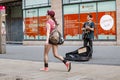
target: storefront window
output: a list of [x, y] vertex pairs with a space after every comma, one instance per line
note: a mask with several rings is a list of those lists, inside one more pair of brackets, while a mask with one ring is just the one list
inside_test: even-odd
[[50, 5], [50, 1], [52, 0], [43, 0], [45, 1], [41, 0], [23, 0], [23, 8], [33, 8], [37, 7], [46, 6]]
[[[98, 26], [98, 40], [115, 40], [116, 38], [116, 14], [115, 5], [115, 1], [112, 1], [108, 2], [99, 2], [98, 5], [98, 23], [99, 21]], [[105, 5], [108, 4], [110, 5]]]
[[68, 6], [64, 6], [64, 38], [69, 40], [72, 39], [79, 39], [79, 14], [78, 5], [66, 5]]
[[48, 9], [49, 11], [50, 7], [44, 7], [46, 8], [42, 8], [34, 9], [24, 10], [23, 12], [24, 16], [23, 14], [24, 20], [23, 26], [24, 24], [24, 31], [23, 29], [24, 33], [24, 39], [27, 40], [42, 40], [46, 39], [46, 13]]
[[25, 13], [25, 17], [24, 22], [25, 26], [24, 35], [24, 39], [34, 39], [32, 40], [37, 39], [38, 39], [38, 10], [36, 9], [28, 9], [30, 10], [26, 10]]
[[[74, 4], [64, 5], [64, 12], [63, 10], [64, 14], [64, 36], [66, 40], [75, 40], [77, 39], [82, 40], [82, 31], [81, 29], [84, 23], [85, 21], [86, 23], [87, 18], [87, 14], [90, 13], [93, 17], [93, 21], [95, 24], [94, 36], [95, 40], [116, 40], [116, 10], [115, 1], [103, 1], [105, 2], [100, 2], [86, 3]], [[110, 5], [105, 5], [108, 4]], [[87, 1], [89, 0], [85, 0]]]
[[46, 15], [47, 10], [50, 9], [51, 1], [52, 0], [43, 0], [45, 1], [41, 0], [23, 0], [23, 19], [24, 17], [23, 28], [24, 36], [24, 40], [42, 40], [46, 38], [46, 30], [45, 32], [46, 28], [45, 30]]

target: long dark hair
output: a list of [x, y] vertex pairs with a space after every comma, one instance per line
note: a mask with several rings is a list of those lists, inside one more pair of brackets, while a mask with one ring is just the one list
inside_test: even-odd
[[57, 26], [58, 24], [56, 20], [55, 17], [51, 17], [53, 21], [54, 21]]

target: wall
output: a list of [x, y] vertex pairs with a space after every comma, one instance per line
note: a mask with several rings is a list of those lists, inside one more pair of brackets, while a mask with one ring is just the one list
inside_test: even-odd
[[117, 17], [117, 45], [120, 45], [120, 1], [118, 0], [116, 0], [117, 10], [117, 15], [116, 13]]
[[[59, 28], [60, 31], [63, 31], [63, 28], [62, 23], [63, 25], [62, 18], [62, 0], [51, 0], [52, 7], [51, 7], [56, 13], [56, 17], [55, 15], [56, 19], [60, 25]], [[58, 5], [58, 3], [59, 3], [59, 4]]]

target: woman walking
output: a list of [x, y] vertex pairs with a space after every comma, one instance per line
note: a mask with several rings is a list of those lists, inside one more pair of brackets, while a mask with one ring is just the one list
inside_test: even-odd
[[41, 70], [48, 71], [48, 54], [51, 48], [52, 48], [52, 53], [53, 51], [54, 57], [55, 57], [63, 62], [66, 66], [68, 73], [71, 69], [71, 63], [67, 61], [61, 56], [58, 54], [58, 45], [54, 45], [49, 43], [49, 36], [52, 31], [53, 30], [54, 30], [56, 25], [58, 25], [56, 19], [55, 21], [55, 17], [53, 16], [55, 16], [55, 12], [52, 10], [48, 10], [46, 15], [47, 21], [46, 23], [47, 33], [46, 41], [44, 47], [44, 68], [40, 69]]

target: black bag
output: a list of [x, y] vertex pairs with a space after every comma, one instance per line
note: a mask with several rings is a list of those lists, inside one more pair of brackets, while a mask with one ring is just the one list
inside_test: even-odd
[[85, 46], [87, 47], [82, 47], [74, 51], [66, 53], [65, 58], [66, 60], [73, 61], [89, 61], [90, 57], [92, 53], [92, 50], [90, 46]]
[[62, 35], [61, 34], [60, 32], [59, 35], [59, 40], [58, 45], [60, 45], [64, 43], [64, 39]]
[[49, 39], [49, 43], [55, 45], [60, 45], [64, 43], [64, 39], [61, 34], [57, 29], [56, 27], [50, 34]]

